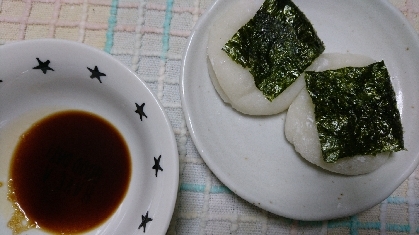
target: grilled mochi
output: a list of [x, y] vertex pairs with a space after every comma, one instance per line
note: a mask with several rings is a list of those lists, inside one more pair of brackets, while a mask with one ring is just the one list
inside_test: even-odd
[[306, 160], [329, 171], [347, 175], [355, 175], [368, 173], [374, 171], [387, 161], [390, 153], [404, 149], [402, 126], [393, 88], [384, 62], [377, 62], [365, 56], [346, 54], [322, 54], [309, 69], [313, 72], [306, 72], [305, 80], [307, 84], [292, 103], [288, 110], [285, 125], [285, 134], [288, 141], [294, 145], [296, 151]]
[[285, 111], [305, 84], [301, 73], [325, 50], [323, 43], [319, 38], [310, 22], [294, 3], [288, 0], [251, 0], [237, 2], [224, 11], [212, 26], [209, 33], [207, 53], [209, 73], [213, 84], [222, 99], [238, 111], [250, 115], [270, 115]]

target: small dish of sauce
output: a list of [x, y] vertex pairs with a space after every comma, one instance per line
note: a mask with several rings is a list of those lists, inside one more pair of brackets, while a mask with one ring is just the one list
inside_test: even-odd
[[34, 227], [39, 228], [47, 232], [63, 234], [69, 234], [85, 232], [97, 227], [106, 221], [118, 208], [128, 190], [131, 174], [131, 161], [128, 147], [123, 137], [113, 125], [98, 115], [83, 111], [69, 110], [52, 114], [37, 122], [21, 136], [13, 155], [10, 167], [9, 191], [8, 196], [17, 211], [10, 221], [8, 225], [16, 234]]

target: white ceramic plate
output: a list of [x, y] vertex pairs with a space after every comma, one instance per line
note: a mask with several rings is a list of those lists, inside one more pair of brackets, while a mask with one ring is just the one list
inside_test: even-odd
[[[12, 213], [11, 203], [6, 199], [9, 162], [18, 138], [34, 122], [51, 113], [61, 110], [83, 110], [94, 113], [106, 119], [118, 129], [125, 139], [131, 155], [132, 173], [128, 191], [122, 203], [114, 214], [102, 225], [87, 234], [165, 234], [171, 219], [176, 199], [178, 187], [178, 155], [176, 141], [169, 121], [161, 105], [143, 81], [121, 63], [106, 53], [79, 43], [50, 39], [29, 41], [7, 44], [0, 47], [0, 179], [3, 185], [0, 189], [0, 234], [13, 234], [7, 225]], [[98, 71], [107, 75], [92, 78], [88, 68], [94, 70], [97, 65]], [[157, 178], [153, 166], [160, 155], [160, 165], [163, 171], [158, 170]], [[49, 66], [52, 70], [33, 69], [49, 60]], [[148, 222], [144, 233], [144, 226], [140, 226], [147, 212], [152, 221]], [[145, 104], [142, 110], [147, 117], [138, 115], [136, 104], [140, 105]], [[45, 234], [37, 229], [32, 229], [24, 234]]]
[[336, 0], [315, 0], [311, 1], [299, 0], [294, 1], [311, 21], [326, 46], [326, 52], [355, 53], [369, 56], [376, 60], [384, 60], [390, 72], [395, 90], [404, 128], [405, 147], [409, 150], [395, 153], [384, 166], [370, 174], [358, 176], [345, 176], [331, 173], [314, 166], [301, 158], [286, 140], [284, 134], [284, 121], [287, 113], [265, 117], [258, 117], [242, 115], [223, 102], [215, 91], [208, 75], [206, 55], [207, 35], [212, 22], [222, 10], [227, 8], [229, 4], [237, 4], [242, 0], [218, 0], [199, 21], [193, 31], [184, 56], [181, 81], [182, 104], [191, 136], [203, 159], [218, 178], [235, 193], [251, 203], [276, 214], [291, 218], [305, 220], [323, 220], [351, 215], [372, 207], [388, 197], [415, 169], [419, 161], [419, 126], [417, 120], [419, 116], [419, 82], [417, 78], [419, 71], [419, 41], [416, 33], [401, 13], [385, 0], [356, 1]]

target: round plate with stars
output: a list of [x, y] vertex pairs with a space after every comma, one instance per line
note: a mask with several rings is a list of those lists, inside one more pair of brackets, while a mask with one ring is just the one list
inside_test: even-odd
[[[178, 155], [176, 142], [171, 125], [161, 105], [146, 84], [124, 65], [106, 53], [83, 44], [67, 41], [50, 39], [17, 42], [0, 46], [0, 234], [12, 234], [12, 230], [7, 225], [13, 213], [12, 203], [7, 199], [10, 161], [15, 147], [21, 135], [35, 122], [50, 114], [65, 110], [80, 110], [94, 113], [111, 123], [123, 136], [130, 152], [131, 162], [131, 177], [127, 193], [116, 211], [103, 223], [85, 234], [166, 234], [175, 206], [178, 187]], [[45, 234], [41, 229], [30, 229], [24, 234]]]
[[285, 138], [284, 127], [286, 112], [266, 117], [242, 115], [223, 102], [212, 85], [207, 66], [207, 45], [209, 29], [216, 18], [231, 4], [241, 4], [241, 0], [217, 0], [213, 6], [209, 8], [196, 25], [188, 42], [183, 63], [181, 81], [182, 104], [191, 136], [201, 156], [212, 171], [229, 189], [251, 203], [273, 213], [294, 219], [309, 220], [323, 220], [352, 215], [372, 207], [387, 198], [415, 169], [419, 162], [419, 127], [418, 123], [419, 109], [419, 85], [417, 77], [419, 73], [419, 41], [417, 33], [402, 14], [387, 1], [376, 0], [364, 1], [329, 0], [292, 0], [310, 20], [325, 45], [326, 52], [362, 54], [371, 57], [377, 61], [384, 60], [391, 76], [404, 128], [404, 139], [407, 150], [394, 153], [386, 163], [377, 170], [369, 174], [357, 176], [347, 176], [330, 173], [309, 163], [299, 155]]

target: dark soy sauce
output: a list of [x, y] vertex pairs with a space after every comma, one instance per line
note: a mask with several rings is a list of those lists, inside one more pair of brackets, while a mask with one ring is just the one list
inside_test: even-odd
[[82, 111], [63, 111], [49, 116], [34, 124], [21, 138], [14, 153], [11, 165], [10, 174], [11, 181], [10, 191], [13, 195], [14, 203], [19, 205], [29, 219], [29, 223], [36, 223], [41, 229], [55, 233], [78, 233], [90, 230], [107, 220], [119, 206], [123, 199], [129, 186], [131, 171], [131, 164], [128, 147], [120, 133], [108, 122], [99, 116]]

